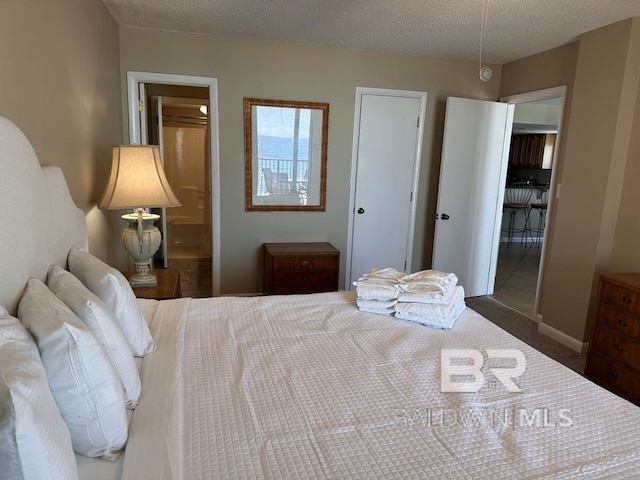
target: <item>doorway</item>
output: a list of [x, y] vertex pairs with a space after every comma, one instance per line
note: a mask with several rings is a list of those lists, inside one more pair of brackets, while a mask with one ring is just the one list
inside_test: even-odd
[[[203, 164], [202, 172], [193, 174], [190, 183], [188, 170], [173, 167], [165, 162], [168, 177], [175, 177], [172, 187], [183, 205], [182, 212], [163, 212], [162, 219], [163, 242], [160, 265], [181, 270], [182, 294], [190, 296], [220, 295], [220, 228], [217, 82], [214, 78], [159, 74], [144, 72], [127, 72], [130, 143], [152, 143], [162, 146], [166, 142], [172, 150], [168, 158], [177, 154], [176, 162], [184, 164], [186, 149], [200, 152], [205, 156], [197, 161]], [[182, 241], [183, 248], [186, 238], [197, 238], [198, 245], [192, 245], [203, 254], [175, 257], [169, 256], [169, 249], [178, 247], [181, 252], [186, 250], [175, 243]], [[203, 258], [207, 261], [207, 267], [199, 266]], [[191, 268], [194, 261], [198, 262], [197, 268]], [[176, 217], [184, 217], [183, 221], [178, 221]], [[199, 278], [203, 273], [207, 278]], [[192, 235], [198, 229], [198, 235]]]
[[400, 270], [410, 269], [416, 208], [415, 200], [417, 193], [424, 116], [427, 94], [423, 92], [416, 92], [356, 87], [356, 99], [351, 176], [351, 194], [347, 246], [345, 288], [352, 289], [352, 282], [373, 268], [391, 267]]
[[[169, 85], [146, 84], [147, 103], [150, 107], [149, 142], [159, 145], [168, 182], [181, 203], [180, 207], [160, 209], [161, 227], [163, 234], [162, 248], [156, 254], [156, 264], [166, 268], [179, 270], [183, 295], [191, 297], [209, 297], [212, 291], [212, 278], [210, 194], [210, 162], [208, 136], [208, 92], [203, 87], [182, 87], [178, 90]], [[175, 93], [190, 96], [166, 96]]]
[[566, 87], [558, 87], [502, 98], [501, 102], [515, 105], [510, 152], [504, 192], [516, 190], [527, 197], [526, 207], [511, 215], [505, 211], [503, 215], [499, 251], [497, 259], [495, 288], [493, 298], [539, 323], [540, 297], [544, 275], [544, 260], [547, 243], [548, 223], [553, 207], [553, 200], [557, 189], [555, 183], [556, 163], [560, 142], [560, 135]]

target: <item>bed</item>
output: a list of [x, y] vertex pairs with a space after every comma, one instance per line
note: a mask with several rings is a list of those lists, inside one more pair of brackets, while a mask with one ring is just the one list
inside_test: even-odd
[[[138, 405], [127, 414], [128, 439], [123, 453], [115, 462], [76, 454], [74, 459], [79, 478], [99, 479], [330, 478], [502, 479], [637, 478], [640, 471], [640, 409], [596, 385], [516, 339], [468, 307], [450, 330], [438, 330], [388, 317], [357, 311], [353, 291], [317, 294], [244, 298], [226, 297], [206, 299], [137, 300], [156, 349], [137, 360], [141, 385]], [[3, 269], [0, 279], [0, 304], [14, 317], [31, 277], [45, 281], [51, 264], [65, 268], [71, 247], [87, 248], [85, 217], [73, 203], [59, 168], [41, 167], [26, 138], [10, 121], [0, 118], [0, 253]], [[16, 462], [28, 462], [18, 448]]]

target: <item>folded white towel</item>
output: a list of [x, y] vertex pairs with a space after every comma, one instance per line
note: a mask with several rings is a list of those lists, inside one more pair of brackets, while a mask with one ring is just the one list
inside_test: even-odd
[[419, 294], [423, 293], [428, 294], [438, 294], [442, 295], [452, 290], [453, 286], [445, 286], [432, 284], [430, 285], [407, 283], [398, 283], [398, 290], [406, 292]]
[[434, 292], [440, 290], [443, 294], [447, 289], [456, 285], [458, 281], [457, 276], [453, 273], [447, 273], [435, 270], [425, 270], [411, 274], [406, 275], [400, 279], [400, 288], [404, 291], [410, 291], [414, 293], [425, 293]]
[[395, 317], [406, 320], [437, 328], [447, 329], [451, 328], [457, 319], [466, 307], [464, 300], [464, 289], [460, 286], [454, 287], [454, 293], [450, 301], [445, 304], [405, 303], [400, 302], [395, 305]]
[[365, 309], [377, 309], [375, 310], [384, 309], [393, 309], [397, 302], [398, 301], [394, 299], [388, 300], [380, 300], [361, 298], [357, 298], [356, 301], [358, 308]]
[[391, 279], [397, 281], [406, 276], [406, 272], [402, 272], [397, 270], [393, 268], [387, 268], [377, 269], [373, 268], [370, 273], [363, 274], [363, 278], [382, 278]]
[[394, 312], [394, 308], [393, 307], [389, 308], [384, 308], [360, 307], [359, 310], [364, 312], [376, 314], [383, 315], [391, 316]]
[[390, 300], [397, 299], [398, 291], [395, 284], [379, 284], [373, 283], [357, 282], [356, 291], [357, 296], [363, 299], [382, 300]]
[[445, 304], [450, 301], [455, 291], [455, 286], [446, 288], [444, 291], [430, 292], [422, 292], [404, 291], [400, 290], [398, 297], [398, 302], [411, 303], [440, 304]]
[[398, 285], [398, 281], [391, 278], [375, 277], [362, 277], [353, 283], [354, 286], [363, 285], [390, 285], [394, 287]]

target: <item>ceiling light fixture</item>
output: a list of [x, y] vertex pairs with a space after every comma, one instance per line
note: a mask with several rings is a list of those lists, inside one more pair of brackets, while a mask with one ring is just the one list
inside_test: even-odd
[[480, 41], [479, 64], [479, 76], [482, 81], [486, 82], [490, 80], [492, 76], [492, 70], [490, 67], [482, 65], [482, 56], [484, 36], [485, 36], [488, 16], [488, 0], [483, 0], [482, 5], [483, 9], [482, 10], [481, 29], [480, 34]]

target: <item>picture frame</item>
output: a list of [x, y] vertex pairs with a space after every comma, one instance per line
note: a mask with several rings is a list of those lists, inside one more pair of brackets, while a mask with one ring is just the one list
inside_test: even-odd
[[245, 198], [245, 211], [326, 211], [326, 189], [329, 107], [329, 103], [249, 98], [244, 98]]

